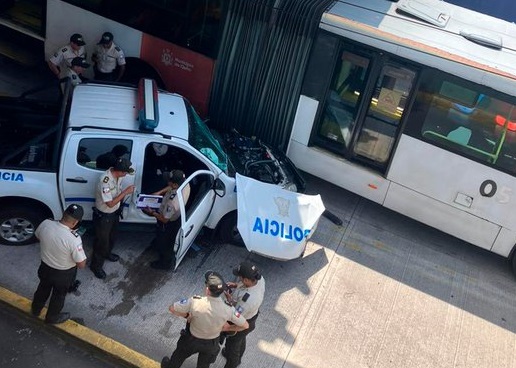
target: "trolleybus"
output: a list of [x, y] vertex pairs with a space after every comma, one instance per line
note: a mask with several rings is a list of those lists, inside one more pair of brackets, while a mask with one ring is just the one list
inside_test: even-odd
[[437, 0], [338, 0], [323, 15], [304, 79], [287, 153], [297, 167], [405, 215], [511, 260], [512, 268], [516, 271], [516, 28], [514, 24]]

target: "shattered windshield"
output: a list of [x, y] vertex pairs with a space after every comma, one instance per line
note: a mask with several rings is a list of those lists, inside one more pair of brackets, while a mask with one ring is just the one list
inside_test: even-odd
[[228, 157], [219, 143], [211, 133], [209, 129], [199, 116], [195, 110], [187, 100], [185, 103], [187, 108], [189, 124], [189, 143], [199, 151], [218, 167], [225, 172], [227, 172], [228, 164]]

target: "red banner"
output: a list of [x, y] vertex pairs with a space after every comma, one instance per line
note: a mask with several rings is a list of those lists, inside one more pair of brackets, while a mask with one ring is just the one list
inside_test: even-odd
[[178, 93], [186, 97], [199, 113], [202, 117], [206, 117], [208, 111], [209, 97], [214, 68], [214, 60], [200, 54], [146, 34], [143, 34], [141, 47], [140, 58], [147, 62], [159, 72], [169, 91]]

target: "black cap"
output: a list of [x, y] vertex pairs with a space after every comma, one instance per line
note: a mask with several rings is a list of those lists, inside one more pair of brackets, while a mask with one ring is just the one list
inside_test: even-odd
[[261, 274], [259, 270], [255, 265], [248, 261], [243, 261], [238, 266], [233, 269], [233, 274], [236, 276], [241, 276], [241, 277], [253, 280], [258, 280], [261, 278]]
[[71, 204], [71, 205], [67, 207], [64, 213], [69, 216], [73, 218], [78, 221], [82, 221], [82, 216], [83, 218], [84, 212], [83, 207], [77, 204]]
[[207, 271], [205, 274], [205, 285], [207, 286], [211, 293], [216, 294], [214, 295], [219, 295], [226, 289], [226, 285], [224, 281], [222, 276], [218, 273], [213, 271]]
[[70, 42], [72, 42], [78, 45], [79, 46], [84, 46], [85, 44], [83, 37], [81, 34], [75, 33], [70, 38]]
[[108, 44], [113, 41], [114, 37], [112, 33], [110, 32], [104, 32], [100, 40], [97, 44]]
[[164, 173], [164, 178], [165, 176], [166, 181], [174, 183], [181, 185], [185, 180], [185, 173], [181, 170], [172, 170], [172, 171]]
[[135, 169], [131, 168], [132, 164], [130, 160], [126, 158], [122, 157], [121, 158], [117, 158], [113, 167], [114, 170], [124, 172], [131, 174], [133, 174]]
[[76, 57], [72, 59], [71, 65], [74, 66], [79, 66], [84, 68], [88, 68], [90, 65], [91, 64], [87, 63], [85, 59], [81, 57]]

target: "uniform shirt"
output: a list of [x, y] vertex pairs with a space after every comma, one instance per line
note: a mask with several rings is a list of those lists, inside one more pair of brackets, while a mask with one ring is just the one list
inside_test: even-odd
[[184, 299], [178, 302], [174, 303], [174, 310], [178, 312], [190, 314], [190, 331], [192, 335], [200, 339], [213, 339], [219, 336], [226, 321], [230, 321], [236, 325], [241, 326], [245, 324], [246, 319], [232, 307], [224, 302], [221, 297], [203, 296], [205, 297], [195, 296], [188, 299]]
[[241, 281], [237, 283], [237, 287], [233, 290], [232, 297], [236, 303], [235, 308], [248, 320], [256, 315], [262, 303], [264, 298], [265, 288], [265, 281], [262, 275], [261, 280], [257, 280], [257, 284], [251, 287], [246, 287]]
[[82, 241], [80, 235], [63, 224], [58, 221], [46, 219], [38, 227], [35, 232], [36, 237], [40, 240], [41, 250], [41, 260], [47, 265], [55, 269], [62, 270], [67, 270], [76, 266], [76, 264], [85, 260], [86, 256], [82, 246]]
[[123, 51], [113, 43], [109, 49], [105, 49], [102, 45], [97, 45], [96, 49], [95, 54], [97, 58], [96, 62], [96, 66], [99, 71], [103, 73], [110, 73], [114, 71], [117, 65], [126, 65], [125, 57]]
[[72, 60], [76, 57], [81, 57], [85, 59], [87, 58], [87, 54], [83, 45], [77, 51], [73, 50], [70, 45], [65, 45], [53, 54], [49, 59], [54, 65], [58, 66], [61, 70], [61, 74], [63, 74], [66, 67], [71, 67]]
[[[64, 77], [69, 77], [71, 81], [72, 87], [74, 87], [83, 82], [81, 80], [79, 75], [72, 69], [67, 67], [65, 73], [64, 72]], [[64, 89], [65, 87], [64, 82], [61, 86], [63, 92], [64, 94]]]
[[95, 207], [100, 211], [106, 213], [112, 213], [118, 210], [120, 203], [118, 203], [111, 208], [105, 204], [118, 196], [122, 191], [121, 186], [122, 182], [122, 178], [114, 178], [110, 169], [109, 168], [106, 172], [101, 175], [97, 188], [95, 196]]
[[[162, 201], [159, 212], [167, 219], [170, 221], [174, 221], [178, 219], [181, 215], [179, 206], [179, 202], [177, 196], [177, 189], [169, 189], [165, 194]], [[184, 202], [186, 204], [189, 198], [190, 192], [190, 186], [188, 183], [182, 190]]]

